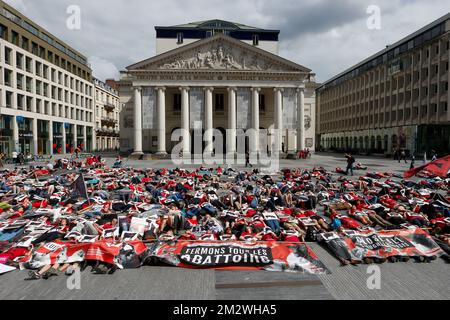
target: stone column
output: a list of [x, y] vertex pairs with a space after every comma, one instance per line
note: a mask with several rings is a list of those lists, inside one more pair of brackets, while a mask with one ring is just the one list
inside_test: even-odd
[[252, 115], [253, 133], [252, 138], [250, 144], [250, 151], [258, 153], [259, 151], [259, 129], [260, 125], [259, 116], [259, 93], [261, 89], [259, 88], [252, 88]]
[[304, 111], [304, 88], [298, 88], [297, 91], [297, 151], [303, 150], [305, 147], [305, 132]]
[[282, 152], [283, 122], [283, 114], [282, 99], [282, 95], [283, 89], [279, 88], [275, 88], [274, 90], [275, 94], [274, 95], [275, 117], [275, 126], [277, 137], [273, 137], [277, 140], [275, 140], [276, 144], [275, 149], [276, 147], [276, 151]]
[[86, 124], [83, 128], [83, 146], [85, 152], [87, 149], [87, 127]]
[[63, 121], [62, 126], [62, 154], [66, 154], [67, 153], [66, 150], [66, 131], [65, 124]]
[[53, 155], [53, 122], [51, 119], [48, 123], [49, 127], [48, 133], [49, 137], [49, 145], [50, 143], [49, 155]]
[[12, 118], [13, 134], [13, 151], [19, 151], [19, 128], [17, 120], [17, 116], [13, 116]]
[[157, 112], [158, 114], [158, 145], [157, 154], [162, 155], [163, 155], [167, 154], [166, 149], [166, 119], [165, 112], [166, 108], [165, 103], [165, 87], [159, 87], [157, 88], [158, 94]]
[[228, 155], [233, 157], [236, 153], [236, 129], [237, 125], [236, 110], [236, 93], [237, 89], [232, 87], [228, 88], [228, 120], [227, 143], [227, 147], [226, 151]]
[[212, 146], [213, 138], [213, 131], [212, 133], [213, 125], [213, 92], [214, 88], [210, 87], [206, 87], [208, 88], [205, 88], [205, 139], [204, 139], [206, 144], [205, 149], [205, 153], [208, 154], [212, 154], [213, 150], [213, 144]]
[[141, 87], [133, 87], [134, 95], [134, 149], [133, 156], [139, 156], [143, 154], [142, 145], [142, 104]]
[[33, 153], [34, 155], [38, 155], [38, 119], [34, 117], [32, 126], [33, 138]]
[[75, 124], [73, 124], [73, 148], [75, 153], [75, 149], [78, 147], [77, 134], [77, 125]]
[[189, 155], [190, 153], [190, 146], [191, 146], [189, 119], [189, 88], [187, 87], [182, 87], [180, 88], [181, 94], [181, 125], [183, 141], [183, 155]]
[[96, 141], [97, 137], [96, 139], [96, 133], [95, 124], [92, 128], [91, 126], [92, 130], [91, 141], [91, 152], [92, 152], [96, 151], [97, 147]]

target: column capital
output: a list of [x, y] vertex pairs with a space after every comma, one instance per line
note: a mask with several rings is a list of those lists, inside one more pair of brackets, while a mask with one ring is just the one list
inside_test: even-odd
[[186, 86], [180, 86], [179, 89], [181, 91], [185, 90], [188, 91], [190, 90], [190, 87]]
[[233, 91], [237, 92], [235, 91], [237, 91], [237, 87], [228, 87], [227, 90], [228, 92]]
[[207, 91], [212, 91], [210, 92], [214, 91], [214, 87], [204, 87], [204, 90]]
[[302, 87], [297, 87], [296, 92], [297, 90], [297, 93], [303, 92], [304, 94], [305, 88], [304, 86], [300, 86]]
[[253, 91], [260, 92], [261, 90], [261, 88], [259, 87], [251, 87], [252, 92]]
[[272, 90], [274, 90], [274, 92], [278, 92], [278, 91], [282, 93], [283, 93], [285, 89], [280, 87], [276, 87]]
[[162, 90], [160, 91], [165, 91], [166, 89], [167, 88], [163, 86], [159, 86], [154, 88], [159, 91]]
[[142, 89], [142, 87], [140, 86], [133, 86], [133, 90], [141, 91]]

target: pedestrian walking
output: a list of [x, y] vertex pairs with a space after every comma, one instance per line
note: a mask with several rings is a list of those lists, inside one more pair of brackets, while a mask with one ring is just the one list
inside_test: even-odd
[[351, 172], [351, 176], [353, 176], [353, 166], [356, 161], [356, 159], [349, 153], [344, 156], [347, 158], [347, 162], [346, 173], [344, 174], [348, 175], [349, 171]]
[[251, 163], [250, 162], [250, 156], [249, 151], [246, 151], [245, 157], [246, 159], [245, 167], [248, 167], [248, 165], [251, 167], [253, 167]]
[[17, 151], [13, 151], [12, 154], [13, 162], [14, 164], [18, 164], [18, 153]]
[[402, 149], [400, 153], [400, 156], [398, 160], [399, 164], [401, 161], [402, 160], [404, 160], [406, 164], [407, 162], [406, 157], [406, 153], [404, 149]]

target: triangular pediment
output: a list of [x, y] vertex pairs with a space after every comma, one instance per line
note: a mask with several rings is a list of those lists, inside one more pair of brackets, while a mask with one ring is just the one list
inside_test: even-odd
[[195, 42], [148, 59], [127, 67], [127, 71], [162, 70], [214, 70], [237, 71], [255, 71], [278, 72], [291, 72], [308, 73], [312, 71], [307, 68], [266, 51], [230, 37], [221, 34], [209, 38], [200, 40]]

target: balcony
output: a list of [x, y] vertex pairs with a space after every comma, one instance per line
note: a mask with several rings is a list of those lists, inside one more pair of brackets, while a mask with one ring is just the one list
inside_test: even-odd
[[97, 136], [115, 137], [119, 137], [119, 132], [118, 130], [110, 129], [106, 129], [100, 128], [96, 130]]
[[117, 124], [118, 121], [112, 118], [106, 117], [104, 117], [101, 119], [102, 125], [111, 126], [113, 126]]
[[109, 112], [113, 111], [115, 110], [115, 106], [112, 104], [108, 102], [107, 101], [104, 105], [104, 109]]

